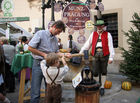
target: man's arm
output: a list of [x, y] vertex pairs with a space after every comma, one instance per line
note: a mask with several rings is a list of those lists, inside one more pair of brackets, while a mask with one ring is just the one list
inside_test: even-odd
[[64, 66], [67, 65], [66, 60], [65, 62], [65, 57], [63, 55], [61, 59]]
[[46, 64], [46, 60], [42, 60], [40, 63], [41, 69], [44, 76], [46, 79], [46, 71], [47, 67]]
[[84, 50], [89, 50], [91, 48], [92, 44], [93, 33], [93, 31], [84, 45], [81, 49], [79, 53], [80, 53], [80, 54], [84, 52]]
[[64, 57], [62, 56], [69, 58], [73, 57], [71, 55], [71, 53], [64, 53], [58, 52], [57, 55], [61, 56], [59, 57]]
[[110, 54], [108, 63], [110, 64], [114, 61], [113, 60], [115, 54], [114, 50], [112, 37], [110, 33], [108, 33], [108, 42], [109, 50]]
[[37, 55], [42, 56], [45, 58], [47, 54], [43, 52], [31, 47], [30, 45], [28, 48], [29, 52], [30, 50], [33, 54]]

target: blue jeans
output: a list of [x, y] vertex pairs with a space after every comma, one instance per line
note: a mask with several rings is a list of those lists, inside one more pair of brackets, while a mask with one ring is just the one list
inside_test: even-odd
[[30, 103], [39, 103], [40, 97], [40, 92], [41, 84], [43, 76], [42, 71], [40, 67], [40, 61], [34, 59], [33, 64], [32, 70], [32, 74], [31, 89], [31, 99]]

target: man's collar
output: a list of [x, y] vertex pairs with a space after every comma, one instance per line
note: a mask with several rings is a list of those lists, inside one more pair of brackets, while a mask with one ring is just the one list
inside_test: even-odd
[[52, 35], [51, 32], [48, 30], [49, 31], [49, 35], [50, 37], [54, 37], [53, 33]]
[[104, 31], [103, 29], [103, 31], [99, 33], [98, 29], [97, 32], [98, 34], [102, 34]]
[[54, 35], [50, 34], [50, 37], [54, 37]]

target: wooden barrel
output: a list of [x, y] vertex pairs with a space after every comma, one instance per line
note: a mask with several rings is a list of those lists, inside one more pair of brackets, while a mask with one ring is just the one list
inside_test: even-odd
[[99, 90], [95, 91], [87, 91], [83, 93], [84, 92], [77, 92], [79, 91], [75, 92], [76, 94], [74, 95], [76, 95], [75, 99], [75, 103], [99, 103]]
[[92, 86], [88, 86], [84, 87], [86, 86], [82, 87], [82, 86], [78, 89], [76, 89], [75, 94], [75, 103], [99, 103], [100, 99], [99, 90], [99, 85], [97, 84]]

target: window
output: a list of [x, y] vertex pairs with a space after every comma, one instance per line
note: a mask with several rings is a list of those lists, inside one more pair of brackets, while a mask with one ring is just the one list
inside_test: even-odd
[[[109, 14], [103, 14], [102, 17], [104, 19], [105, 23], [109, 24], [107, 26], [107, 31], [110, 32], [113, 38], [113, 44], [114, 48], [117, 48], [118, 46], [118, 24], [117, 13], [113, 13]], [[96, 15], [95, 20], [97, 20], [97, 16]]]

